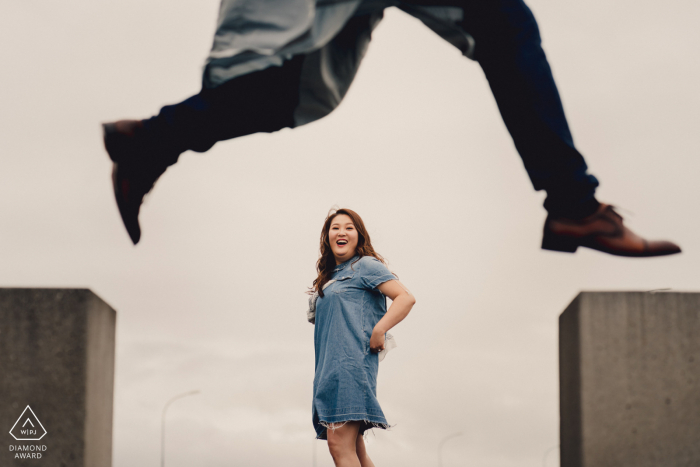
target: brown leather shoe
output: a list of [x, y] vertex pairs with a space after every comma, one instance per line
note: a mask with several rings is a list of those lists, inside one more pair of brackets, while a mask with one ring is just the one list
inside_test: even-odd
[[623, 218], [614, 209], [612, 205], [602, 204], [598, 210], [590, 216], [579, 220], [548, 217], [545, 222], [542, 249], [573, 253], [580, 246], [619, 256], [632, 257], [648, 257], [674, 254], [681, 252], [680, 246], [668, 241], [649, 241], [639, 236], [623, 225]]
[[103, 124], [103, 138], [105, 148], [113, 162], [112, 180], [115, 197], [120, 214], [127, 231], [133, 243], [137, 244], [140, 240], [141, 232], [138, 220], [139, 211], [144, 197], [152, 188], [157, 180], [167, 170], [167, 164], [160, 162], [153, 156], [156, 151], [155, 145], [149, 141], [143, 131], [143, 122], [138, 120], [123, 120], [115, 122]]

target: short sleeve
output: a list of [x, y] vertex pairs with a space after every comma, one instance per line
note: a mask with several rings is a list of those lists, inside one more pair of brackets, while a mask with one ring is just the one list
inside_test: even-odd
[[375, 258], [371, 257], [363, 257], [361, 261], [361, 281], [363, 286], [369, 289], [374, 289], [379, 285], [390, 280], [396, 280], [396, 278], [388, 269], [384, 264]]

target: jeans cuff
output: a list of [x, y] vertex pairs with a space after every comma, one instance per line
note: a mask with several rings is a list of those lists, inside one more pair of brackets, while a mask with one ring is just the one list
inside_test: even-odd
[[592, 195], [582, 200], [574, 201], [568, 201], [550, 202], [549, 197], [545, 202], [545, 207], [550, 215], [553, 217], [562, 217], [570, 219], [582, 219], [595, 213], [599, 209], [600, 204], [596, 198]]

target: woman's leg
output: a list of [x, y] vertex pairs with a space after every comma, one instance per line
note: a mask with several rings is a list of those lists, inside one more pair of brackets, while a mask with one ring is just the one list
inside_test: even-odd
[[367, 454], [362, 434], [358, 434], [356, 444], [356, 450], [361, 466], [362, 467], [375, 467], [375, 466]]
[[365, 467], [360, 462], [356, 448], [360, 425], [359, 421], [338, 422], [338, 428], [327, 428], [327, 440], [330, 453], [333, 458], [336, 467]]

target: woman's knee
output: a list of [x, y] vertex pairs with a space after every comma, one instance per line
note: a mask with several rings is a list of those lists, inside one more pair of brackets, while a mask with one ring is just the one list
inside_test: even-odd
[[327, 433], [328, 447], [331, 454], [334, 459], [342, 458], [348, 456], [357, 456], [356, 446], [356, 442], [359, 430], [358, 422], [349, 422], [337, 427], [331, 426], [327, 428]]
[[352, 454], [357, 454], [353, 446], [347, 444], [337, 440], [338, 439], [332, 440], [329, 436], [328, 442], [328, 446], [331, 456], [335, 459], [342, 458]]

